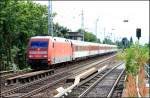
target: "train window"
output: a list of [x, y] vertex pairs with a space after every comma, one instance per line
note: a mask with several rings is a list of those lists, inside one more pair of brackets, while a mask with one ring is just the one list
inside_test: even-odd
[[54, 47], [54, 41], [53, 43], [53, 49]]
[[75, 46], [75, 50], [78, 51], [78, 46]]
[[48, 46], [48, 41], [32, 41], [31, 44], [31, 48], [47, 48]]

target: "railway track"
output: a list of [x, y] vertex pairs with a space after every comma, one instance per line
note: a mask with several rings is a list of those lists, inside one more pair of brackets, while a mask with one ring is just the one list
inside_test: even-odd
[[[0, 90], [2, 91], [1, 92], [14, 88], [15, 88], [22, 85], [23, 82], [24, 84], [27, 83], [34, 81], [32, 80], [36, 80], [42, 78], [43, 78], [42, 74], [40, 74], [36, 76], [33, 77], [32, 72], [28, 72], [28, 73], [27, 72], [25, 73], [20, 75], [16, 75], [15, 77], [10, 77], [10, 80], [9, 78], [3, 79], [2, 78], [3, 82], [1, 80], [1, 84], [0, 88], [4, 88]], [[74, 64], [70, 65], [72, 64], [65, 65], [61, 67], [63, 68], [57, 68], [57, 67], [53, 70], [55, 70], [55, 73], [66, 72], [63, 70], [67, 70], [69, 69], [81, 67], [86, 65], [97, 61], [108, 57], [111, 55], [107, 55], [105, 56], [99, 57], [95, 57], [90, 59], [90, 58], [86, 61], [84, 61], [84, 60], [78, 63]], [[26, 80], [25, 78], [23, 79], [19, 77], [26, 74], [26, 73], [28, 74], [30, 74], [30, 77], [27, 75], [28, 77]], [[45, 72], [46, 75], [43, 76], [48, 76]]]
[[[49, 87], [61, 82], [66, 80], [69, 76], [74, 75], [69, 73], [70, 71], [78, 69], [86, 65], [86, 66], [89, 64], [85, 64], [83, 65], [81, 67], [81, 65], [65, 71], [49, 76], [44, 78], [45, 79], [40, 79], [36, 81], [22, 85], [18, 87], [8, 90], [5, 91], [1, 93], [1, 96], [10, 97], [16, 96], [19, 97], [17, 96], [22, 97], [28, 97], [38, 93], [39, 92], [48, 88], [49, 88]], [[98, 62], [100, 63], [105, 62], [109, 60], [110, 60], [111, 57], [108, 58], [104, 60], [100, 61]], [[78, 70], [77, 74], [79, 72]], [[82, 71], [84, 70], [79, 70]], [[61, 77], [63, 78], [60, 78]]]
[[[16, 82], [18, 82], [21, 80], [19, 79], [21, 75], [28, 74], [29, 73], [30, 74], [31, 72], [31, 75], [33, 71], [33, 73], [36, 72], [31, 70], [29, 71], [23, 71], [21, 70], [16, 72], [10, 71], [5, 71], [1, 72], [0, 79], [1, 77], [1, 88], [5, 88], [6, 84], [8, 86], [14, 87], [14, 86], [19, 84], [17, 83], [16, 85]], [[55, 67], [54, 69], [56, 73], [59, 72], [64, 71], [62, 70], [66, 70], [66, 67], [69, 69], [79, 65], [81, 65], [85, 63], [89, 63], [88, 62], [93, 60], [94, 61], [95, 61], [101, 58], [101, 59], [106, 57], [110, 55], [109, 53], [108, 55], [99, 57], [88, 58], [87, 61], [83, 60], [79, 62], [75, 62], [63, 65], [64, 66]], [[25, 80], [24, 83], [26, 83]], [[10, 84], [12, 85], [9, 85]]]
[[[65, 80], [69, 78], [70, 77], [75, 76], [85, 71], [86, 70], [92, 68], [93, 67], [95, 66], [90, 66], [89, 68], [86, 68], [76, 71], [76, 73], [72, 72], [75, 73], [71, 75], [71, 74], [65, 77], [65, 79], [62, 79], [65, 81], [61, 81], [53, 85], [49, 86], [48, 87], [47, 89], [41, 92], [36, 95], [33, 96], [34, 98], [39, 97], [53, 97], [54, 96], [56, 92], [55, 93], [56, 89], [57, 88], [62, 86], [66, 86], [67, 87], [71, 85], [73, 83], [68, 83], [67, 85]], [[100, 66], [98, 67], [102, 66], [101, 67], [105, 65], [109, 65], [107, 64], [110, 63], [111, 66], [111, 64], [112, 63], [108, 62], [108, 60], [104, 61], [102, 61], [100, 65], [100, 63], [95, 64], [91, 64], [96, 66], [95, 67], [99, 68], [97, 67]]]
[[45, 77], [50, 75], [54, 74], [54, 70], [52, 69], [48, 70], [43, 70], [34, 72], [30, 72], [20, 75], [13, 77], [11, 77], [6, 80], [2, 82], [1, 81], [1, 86], [0, 87], [2, 92], [6, 90], [8, 90], [16, 87], [19, 86], [23, 85], [23, 84], [31, 82]]
[[13, 70], [8, 70], [10, 71], [0, 71], [0, 75], [2, 75], [0, 76], [8, 74], [13, 72]]
[[[121, 63], [112, 68], [107, 68], [103, 71], [99, 73], [97, 73], [91, 76], [87, 79], [83, 81], [76, 87], [72, 89], [71, 94], [70, 92], [67, 96], [63, 95], [68, 98], [73, 97], [111, 97], [113, 96], [118, 97], [121, 92], [123, 90], [121, 89], [117, 89], [117, 87], [120, 88], [120, 85], [123, 85], [124, 69], [121, 69], [118, 67], [122, 66], [123, 63]], [[122, 83], [118, 84], [120, 78]]]
[[8, 78], [13, 77], [18, 75], [22, 75], [26, 73], [32, 72], [32, 70], [26, 71], [20, 70], [15, 72], [11, 70], [9, 71], [2, 71], [0, 74], [0, 78], [2, 78], [6, 80]]
[[[13, 81], [9, 80], [9, 78], [14, 77], [28, 73], [33, 72], [31, 70], [29, 71], [20, 71], [22, 70], [15, 72], [12, 71], [4, 73], [6, 74], [1, 74], [0, 76], [1, 80], [0, 81], [0, 85], [1, 91], [9, 86], [13, 86], [8, 84], [12, 84], [11, 83], [13, 84], [16, 83], [16, 80], [11, 80]], [[10, 83], [10, 81], [11, 81], [11, 82]], [[2, 88], [3, 88], [3, 89], [2, 90]]]
[[124, 72], [117, 84], [114, 86], [114, 89], [110, 95], [112, 96], [110, 97], [116, 98], [117, 97], [121, 98], [122, 96], [123, 91], [124, 87], [124, 83], [126, 75], [125, 72]]

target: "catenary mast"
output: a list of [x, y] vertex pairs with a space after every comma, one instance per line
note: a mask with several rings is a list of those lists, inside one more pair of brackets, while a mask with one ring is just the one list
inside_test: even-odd
[[48, 3], [48, 35], [51, 35], [53, 38], [53, 23], [52, 10], [52, 0], [49, 0]]

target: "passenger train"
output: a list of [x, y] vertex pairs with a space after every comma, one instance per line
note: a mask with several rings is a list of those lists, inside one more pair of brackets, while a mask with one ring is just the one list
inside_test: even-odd
[[65, 62], [68, 62], [77, 60], [93, 56], [98, 55], [110, 53], [118, 51], [117, 50], [117, 46], [115, 45], [102, 44], [89, 42], [82, 41], [76, 40], [72, 40], [64, 38], [47, 36], [34, 36], [36, 37], [31, 37], [28, 44], [27, 53], [27, 61], [29, 65], [30, 65], [32, 69], [46, 69], [51, 66], [57, 64]]

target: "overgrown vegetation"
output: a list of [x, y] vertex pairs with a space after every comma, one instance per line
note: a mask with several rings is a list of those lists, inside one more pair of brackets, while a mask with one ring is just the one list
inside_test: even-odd
[[136, 43], [132, 45], [131, 46], [130, 48], [126, 48], [123, 52], [118, 54], [118, 58], [125, 61], [126, 65], [125, 68], [126, 66], [126, 71], [128, 74], [132, 74], [133, 76], [137, 75], [139, 70], [140, 66], [144, 66], [145, 63], [148, 62], [149, 56], [149, 52], [148, 47], [147, 45], [141, 46], [137, 43]]
[[137, 95], [137, 93], [136, 88], [137, 88], [135, 83], [137, 82], [136, 80], [137, 76], [139, 76], [139, 80], [137, 81], [141, 81], [138, 84], [140, 88], [140, 92], [142, 92], [141, 96], [142, 95], [143, 97], [146, 93], [145, 92], [145, 87], [144, 78], [145, 80], [144, 71], [144, 66], [147, 62], [148, 64], [149, 56], [149, 50], [148, 45], [146, 45], [142, 46], [137, 43], [130, 45], [130, 48], [126, 48], [123, 52], [118, 54], [118, 58], [125, 61], [125, 68], [127, 75], [126, 87], [127, 91], [126, 92], [127, 96], [125, 97], [136, 97]]

